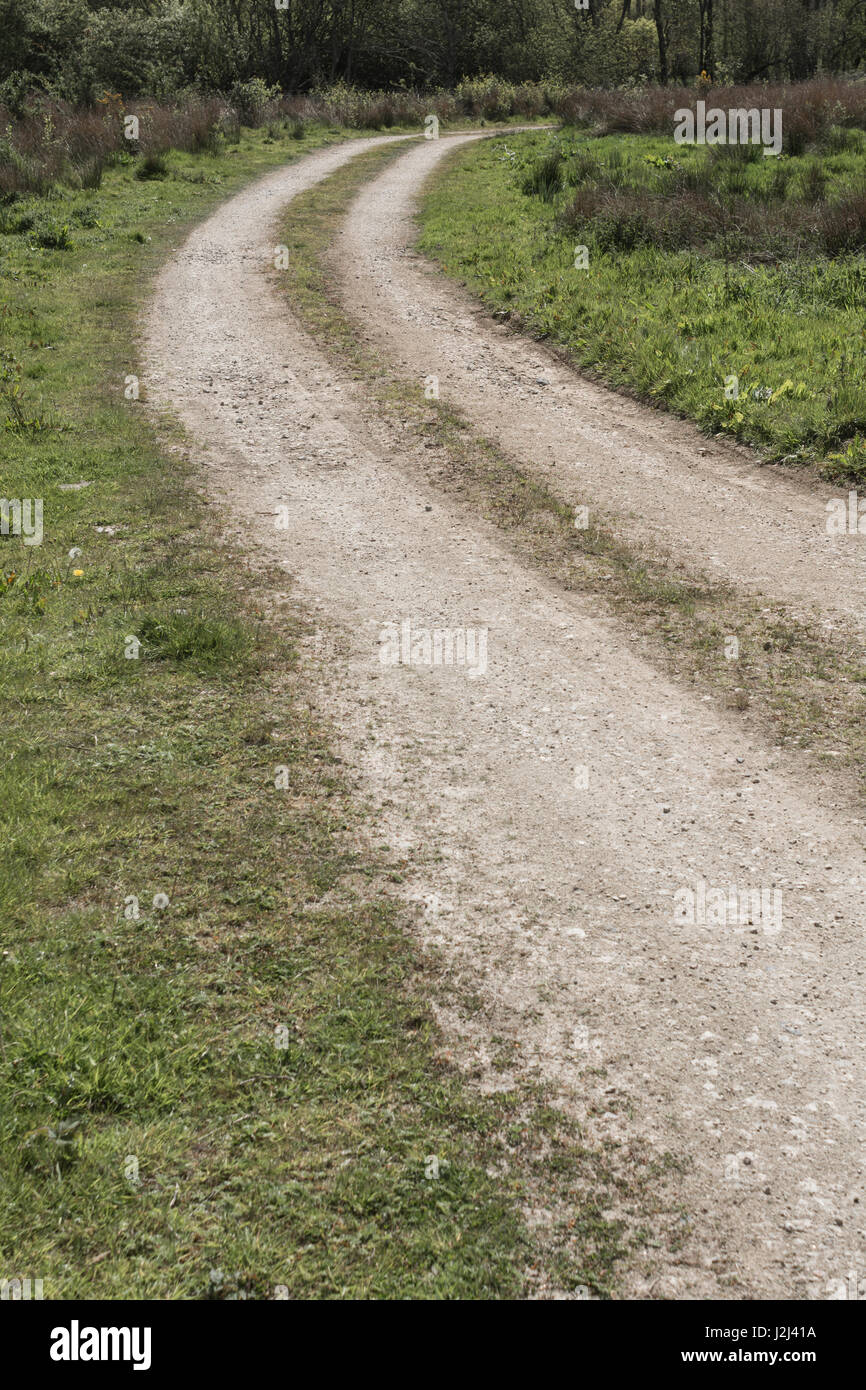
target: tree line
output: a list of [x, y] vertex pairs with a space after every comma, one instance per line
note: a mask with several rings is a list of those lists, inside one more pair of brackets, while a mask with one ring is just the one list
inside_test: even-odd
[[512, 82], [550, 80], [597, 86], [691, 81], [703, 71], [718, 82], [803, 79], [817, 74], [861, 71], [866, 59], [866, 0], [243, 0], [241, 0], [0, 0], [0, 103], [12, 110], [24, 91], [36, 87], [73, 102], [86, 102], [108, 90], [132, 97], [144, 93], [164, 99], [188, 88], [223, 91], [254, 76], [289, 92], [306, 92], [341, 81], [375, 89], [452, 87], [462, 78], [493, 72]]

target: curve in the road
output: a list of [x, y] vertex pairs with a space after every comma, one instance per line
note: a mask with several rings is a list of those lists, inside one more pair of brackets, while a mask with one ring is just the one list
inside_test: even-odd
[[[366, 332], [390, 358], [419, 378], [437, 375], [443, 400], [453, 400], [476, 428], [553, 484], [556, 494], [612, 515], [619, 535], [682, 559], [693, 570], [786, 603], [796, 613], [866, 632], [866, 536], [827, 534], [826, 501], [848, 493], [760, 466], [746, 449], [707, 439], [693, 426], [583, 378], [541, 345], [513, 334], [413, 254], [417, 199], [426, 177], [455, 147], [480, 138], [474, 134], [420, 144], [370, 182], [353, 204], [332, 256], [347, 308], [364, 323]], [[584, 271], [575, 270], [575, 295], [579, 294]]]
[[[380, 827], [409, 862], [405, 893], [418, 904], [421, 932], [441, 948], [456, 983], [484, 998], [482, 1014], [447, 1013], [442, 1020], [484, 1066], [491, 1035], [514, 1040], [518, 1075], [539, 1074], [582, 1122], [588, 1144], [612, 1141], [611, 1162], [627, 1166], [631, 1154], [685, 1155], [691, 1166], [669, 1179], [690, 1217], [652, 1261], [637, 1256], [624, 1291], [642, 1297], [822, 1297], [829, 1281], [866, 1268], [860, 1199], [863, 1179], [864, 992], [862, 827], [727, 717], [660, 677], [586, 601], [524, 567], [492, 526], [434, 489], [421, 463], [422, 447], [365, 418], [363, 388], [332, 366], [292, 319], [272, 281], [277, 214], [291, 198], [374, 142], [360, 141], [312, 155], [233, 197], [195, 231], [161, 274], [149, 312], [143, 352], [151, 400], [176, 410], [200, 444], [212, 491], [254, 558], [283, 566], [321, 625], [322, 702], [381, 809]], [[781, 894], [781, 921], [719, 922], [718, 911], [691, 925], [675, 912], [675, 896], [701, 885]], [[475, 631], [475, 658], [448, 666], [429, 664], [420, 629]], [[403, 217], [404, 203], [377, 199], [382, 225]], [[633, 1227], [647, 1220], [625, 1194], [616, 1213]], [[378, 279], [369, 288], [380, 314], [388, 304]], [[406, 155], [412, 178], [430, 156]], [[289, 507], [289, 530], [274, 525], [281, 507]], [[402, 649], [405, 621], [419, 640]], [[595, 429], [605, 435], [599, 397]]]

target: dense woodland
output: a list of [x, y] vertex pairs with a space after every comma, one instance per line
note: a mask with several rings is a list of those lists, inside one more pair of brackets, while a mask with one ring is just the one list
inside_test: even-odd
[[704, 70], [718, 83], [800, 79], [828, 72], [854, 73], [866, 61], [866, 0], [507, 0], [300, 0], [0, 0], [0, 104], [13, 112], [28, 90], [40, 89], [72, 103], [89, 102], [108, 90], [126, 98], [146, 94], [165, 100], [187, 89], [224, 90], [254, 76], [288, 91], [304, 92], [342, 81], [366, 87], [452, 87], [462, 78], [493, 72], [514, 82], [550, 79], [597, 86], [690, 81]]

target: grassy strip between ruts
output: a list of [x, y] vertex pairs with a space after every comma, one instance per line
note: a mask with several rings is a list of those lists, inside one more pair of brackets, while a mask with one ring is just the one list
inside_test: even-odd
[[696, 421], [707, 433], [720, 432], [757, 446], [770, 458], [819, 464], [824, 475], [837, 481], [866, 481], [866, 132], [839, 131], [840, 148], [829, 155], [763, 158], [757, 146], [680, 147], [664, 136], [609, 136], [599, 139], [573, 132], [520, 134], [463, 147], [433, 176], [424, 201], [420, 247], [491, 306], [560, 348], [578, 365]]
[[[774, 744], [809, 750], [827, 769], [852, 771], [861, 782], [866, 770], [866, 727], [863, 719], [866, 678], [862, 651], [856, 641], [810, 627], [783, 610], [690, 575], [672, 559], [637, 550], [616, 537], [614, 520], [598, 516], [585, 531], [574, 528], [575, 499], [560, 498], [534, 477], [531, 461], [511, 459], [475, 433], [447, 402], [425, 400], [421, 383], [401, 377], [381, 354], [365, 346], [363, 327], [345, 313], [329, 283], [328, 246], [365, 167], [400, 155], [399, 147], [364, 155], [296, 199], [283, 234], [292, 254], [289, 278], [293, 307], [336, 362], [365, 383], [361, 404], [367, 403], [380, 421], [397, 430], [400, 447], [405, 447], [407, 425], [428, 446], [418, 451], [419, 465], [430, 470], [438, 486], [469, 502], [478, 513], [493, 521], [516, 547], [566, 588], [597, 595], [645, 639], [645, 653], [684, 685], [738, 710]], [[726, 640], [734, 634], [740, 644], [738, 661], [726, 660]]]
[[[136, 372], [133, 323], [151, 272], [191, 223], [240, 182], [328, 139], [323, 131], [280, 146], [253, 132], [220, 156], [169, 155], [166, 177], [137, 179], [130, 164], [107, 171], [100, 190], [58, 193], [36, 212], [67, 230], [59, 248], [36, 244], [24, 228], [2, 237], [2, 347], [6, 392], [3, 495], [44, 499], [44, 544], [0, 539], [0, 682], [5, 752], [0, 779], [2, 955], [0, 959], [0, 1278], [43, 1278], [45, 1298], [503, 1297], [520, 1294], [529, 1279], [609, 1290], [620, 1233], [588, 1192], [587, 1174], [605, 1184], [604, 1157], [585, 1155], [558, 1115], [512, 1093], [476, 1099], [442, 1058], [426, 1000], [432, 980], [384, 890], [399, 867], [355, 850], [358, 813], [323, 730], [311, 718], [292, 642], [303, 620], [289, 607], [274, 622], [259, 609], [261, 585], [219, 540], [183, 448], [124, 396], [124, 381]], [[519, 1211], [552, 1155], [560, 1178], [560, 1235], [546, 1253], [527, 1237]]]

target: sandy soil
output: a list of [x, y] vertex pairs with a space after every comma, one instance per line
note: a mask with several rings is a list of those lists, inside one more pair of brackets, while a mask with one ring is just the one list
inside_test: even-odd
[[[282, 564], [320, 628], [309, 652], [346, 754], [377, 806], [380, 836], [408, 858], [405, 891], [424, 941], [441, 948], [456, 1002], [442, 1017], [456, 1052], [481, 1069], [487, 1085], [511, 1082], [487, 1064], [503, 1038], [513, 1044], [515, 1076], [545, 1078], [561, 1106], [581, 1119], [588, 1140], [688, 1159], [687, 1172], [668, 1176], [660, 1229], [682, 1203], [681, 1244], [637, 1256], [623, 1278], [628, 1297], [827, 1297], [832, 1281], [866, 1273], [863, 1208], [864, 1062], [864, 825], [818, 781], [743, 733], [737, 717], [674, 687], [633, 651], [620, 625], [523, 565], [491, 525], [434, 489], [422, 446], [370, 418], [360, 386], [331, 366], [292, 319], [272, 282], [276, 213], [295, 195], [373, 142], [361, 141], [310, 156], [234, 197], [193, 233], [161, 275], [145, 326], [144, 371], [151, 401], [175, 409], [198, 444], [215, 501], [243, 537], [252, 561]], [[486, 392], [485, 428], [534, 461], [560, 468], [578, 443], [601, 496], [618, 506], [627, 478], [646, 478], [647, 514], [633, 518], [642, 535], [668, 534], [657, 471], [671, 463], [669, 497], [686, 498], [688, 429], [580, 382], [557, 364], [554, 389], [533, 386], [539, 349], [483, 331], [477, 315], [415, 267], [401, 248], [413, 189], [440, 149], [415, 146], [362, 196], [346, 235], [356, 257], [346, 282], [398, 364], [440, 372], [444, 388], [472, 413]], [[689, 475], [697, 528], [678, 538], [701, 551], [714, 502], [713, 550], [736, 577], [824, 605], [831, 622], [845, 609], [844, 585], [821, 576], [821, 555], [853, 567], [850, 551], [823, 544], [821, 500], [713, 450]], [[674, 895], [698, 886], [781, 892], [781, 919], [696, 925], [677, 919]], [[475, 629], [476, 660], [462, 664], [382, 663], [383, 635], [408, 620], [414, 629]], [[771, 563], [761, 551], [760, 534], [774, 537], [791, 562]], [[739, 478], [763, 503], [735, 509]], [[485, 360], [486, 384], [469, 383], [471, 354]], [[480, 1013], [460, 1009], [461, 990], [481, 996]], [[581, 401], [591, 408], [592, 430], [581, 435]], [[645, 1223], [624, 1201], [618, 1214]], [[803, 548], [789, 539], [800, 523]]]

